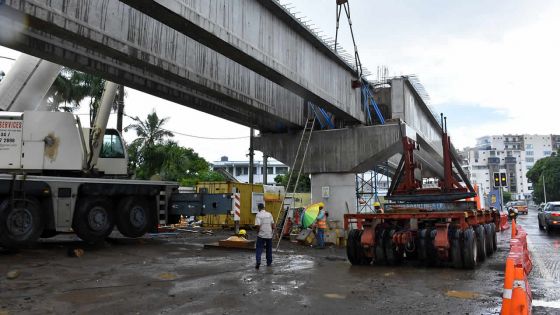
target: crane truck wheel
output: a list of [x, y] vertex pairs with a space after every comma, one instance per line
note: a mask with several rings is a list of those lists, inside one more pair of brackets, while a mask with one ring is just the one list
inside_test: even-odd
[[493, 238], [491, 229], [490, 224], [484, 224], [484, 232], [485, 238], [486, 252], [487, 256], [491, 256], [492, 255], [494, 251], [493, 249], [492, 238]]
[[115, 224], [114, 216], [110, 202], [108, 199], [96, 197], [85, 197], [78, 202], [73, 218], [73, 228], [77, 235], [83, 240], [88, 242], [95, 243], [104, 240], [112, 231]]
[[145, 234], [149, 230], [152, 216], [152, 212], [148, 203], [144, 198], [136, 196], [127, 196], [120, 200], [117, 208], [116, 219], [116, 223], [119, 231], [126, 237], [139, 237]]
[[478, 255], [479, 262], [483, 262], [485, 259], [487, 255], [486, 246], [486, 236], [485, 234], [483, 225], [478, 225], [475, 229], [477, 243]]
[[43, 232], [44, 224], [39, 204], [39, 202], [33, 198], [27, 198], [23, 200], [19, 199], [14, 201], [14, 205], [12, 208], [10, 200], [7, 199], [0, 203], [0, 244], [8, 248], [31, 244], [37, 240]]
[[352, 265], [358, 265], [360, 264], [359, 253], [359, 238], [356, 236], [359, 236], [361, 230], [353, 229], [349, 232], [346, 247], [347, 255], [348, 259]]
[[453, 267], [459, 269], [463, 268], [463, 263], [462, 252], [461, 243], [462, 231], [458, 230], [454, 230], [453, 237], [451, 241], [451, 258]]
[[478, 253], [476, 235], [475, 231], [471, 228], [467, 228], [463, 233], [463, 243], [462, 252], [464, 267], [467, 269], [474, 269], [476, 266], [478, 261], [477, 257]]

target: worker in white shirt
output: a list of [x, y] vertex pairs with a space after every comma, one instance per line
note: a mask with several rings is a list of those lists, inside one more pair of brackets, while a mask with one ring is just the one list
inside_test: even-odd
[[264, 204], [260, 203], [257, 206], [259, 211], [256, 215], [255, 224], [258, 228], [258, 232], [256, 244], [256, 263], [255, 268], [259, 269], [261, 262], [261, 257], [263, 249], [266, 245], [266, 258], [267, 266], [271, 266], [272, 262], [272, 240], [275, 229], [275, 225], [272, 214], [264, 209]]

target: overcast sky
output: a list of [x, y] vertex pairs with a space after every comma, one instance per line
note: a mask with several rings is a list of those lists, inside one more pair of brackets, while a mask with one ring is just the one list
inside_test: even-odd
[[[350, 0], [352, 20], [362, 64], [375, 74], [378, 66], [387, 66], [391, 75], [417, 74], [432, 99], [432, 108], [447, 115], [452, 140], [457, 148], [473, 145], [477, 136], [503, 133], [560, 134], [560, 103], [556, 94], [560, 69], [560, 1], [547, 0], [531, 1], [510, 0], [496, 1], [471, 0], [467, 1], [428, 0], [392, 1]], [[128, 88], [125, 111], [130, 115], [144, 117], [155, 107], [160, 117], [170, 117], [167, 129], [186, 134], [208, 137], [247, 137], [249, 132], [246, 128]], [[191, 147], [211, 162], [226, 154], [232, 159], [246, 159], [249, 139], [227, 140], [198, 139], [177, 134], [176, 140], [185, 146]], [[294, 1], [290, 5], [297, 14], [310, 20], [327, 36], [335, 36], [335, 1], [319, 0]], [[352, 47], [346, 21], [342, 20], [339, 38], [348, 52]], [[7, 72], [13, 62], [0, 58], [0, 70]], [[0, 56], [18, 57], [16, 52], [0, 47]], [[134, 134], [129, 133], [125, 138], [133, 140]]]

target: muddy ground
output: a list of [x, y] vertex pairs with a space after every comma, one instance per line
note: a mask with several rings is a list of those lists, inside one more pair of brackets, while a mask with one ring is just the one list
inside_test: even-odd
[[[163, 237], [148, 237], [134, 240], [121, 238], [116, 235], [100, 246], [90, 247], [71, 235], [60, 236], [44, 241], [32, 248], [13, 253], [4, 251], [0, 255], [0, 314], [266, 314], [389, 314], [498, 314], [500, 308], [504, 266], [508, 248], [508, 232], [499, 236], [499, 250], [474, 271], [445, 268], [424, 268], [408, 263], [398, 267], [352, 266], [345, 260], [345, 249], [335, 248], [320, 250], [284, 242], [280, 253], [275, 253], [272, 267], [262, 266], [259, 271], [254, 269], [254, 252], [235, 250], [203, 249], [203, 245], [223, 238], [229, 232], [218, 232], [213, 236], [193, 234]], [[546, 300], [548, 286], [534, 285], [538, 300]], [[79, 247], [85, 251], [81, 257], [69, 257], [68, 252]], [[8, 280], [5, 275], [14, 269], [21, 272], [16, 279]], [[554, 314], [555, 308], [540, 307], [538, 312]]]

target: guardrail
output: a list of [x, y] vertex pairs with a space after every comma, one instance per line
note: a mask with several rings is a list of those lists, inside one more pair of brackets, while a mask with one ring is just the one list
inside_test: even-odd
[[532, 269], [532, 262], [527, 244], [527, 234], [522, 227], [516, 225], [516, 221], [512, 220], [511, 226], [512, 230], [512, 237], [510, 241], [510, 251], [506, 262], [501, 315], [518, 314], [531, 314], [531, 308], [532, 298], [531, 289], [527, 278]]

